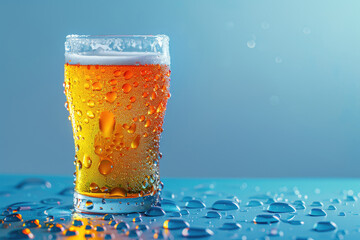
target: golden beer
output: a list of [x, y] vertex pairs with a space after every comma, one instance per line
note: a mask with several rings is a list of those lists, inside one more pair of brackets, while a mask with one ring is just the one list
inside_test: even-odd
[[[75, 144], [75, 161], [76, 169], [75, 192], [83, 197], [108, 199], [129, 199], [156, 195], [161, 184], [159, 174], [159, 161], [161, 157], [159, 150], [159, 144], [167, 101], [169, 97], [170, 70], [168, 64], [152, 64], [147, 61], [144, 65], [140, 61], [130, 65], [80, 64], [69, 58], [65, 65], [65, 79], [64, 86], [67, 99], [66, 106], [69, 110]], [[88, 205], [94, 204], [91, 200]], [[120, 210], [121, 213], [127, 210]]]

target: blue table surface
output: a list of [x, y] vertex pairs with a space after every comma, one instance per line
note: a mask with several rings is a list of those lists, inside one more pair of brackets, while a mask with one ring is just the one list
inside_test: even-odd
[[[170, 178], [162, 179], [165, 186], [162, 192], [162, 206], [167, 213], [163, 216], [150, 217], [143, 213], [123, 215], [90, 215], [74, 213], [72, 209], [73, 178], [61, 176], [27, 176], [1, 175], [0, 180], [0, 206], [1, 210], [0, 239], [18, 239], [22, 238], [47, 239], [86, 239], [85, 234], [92, 239], [117, 239], [121, 238], [158, 239], [186, 239], [188, 233], [203, 233], [205, 239], [360, 239], [360, 211], [358, 198], [360, 197], [360, 179], [204, 179], [174, 179]], [[181, 219], [188, 223], [190, 229], [183, 228], [171, 230], [164, 228], [164, 222], [169, 219]], [[276, 222], [269, 224], [254, 221], [255, 217], [262, 214], [273, 216]], [[273, 212], [270, 207], [276, 207], [275, 203], [285, 203], [286, 207], [297, 211]], [[229, 210], [212, 204], [219, 200], [225, 200], [237, 209]], [[191, 203], [186, 203], [192, 199], [199, 200], [205, 204], [205, 208], [190, 208]], [[130, 227], [122, 231], [115, 229], [114, 224], [125, 221]], [[328, 228], [314, 230], [316, 223], [326, 221], [325, 226], [333, 226]], [[51, 226], [56, 223], [61, 224], [59, 232], [54, 232]], [[209, 218], [208, 211], [216, 211], [217, 218]], [[74, 220], [80, 220], [85, 225], [81, 226], [73, 226]], [[179, 206], [179, 210], [169, 208], [168, 202]], [[94, 226], [103, 226], [88, 230], [84, 230], [87, 224]], [[31, 234], [19, 232], [25, 228], [29, 227]], [[41, 227], [28, 221], [38, 219]], [[14, 218], [14, 214], [22, 214], [21, 222], [18, 215]], [[134, 222], [136, 217], [140, 217], [141, 222]], [[320, 212], [320, 216], [310, 216]], [[78, 234], [74, 236], [65, 235]], [[78, 221], [75, 225], [80, 225]]]

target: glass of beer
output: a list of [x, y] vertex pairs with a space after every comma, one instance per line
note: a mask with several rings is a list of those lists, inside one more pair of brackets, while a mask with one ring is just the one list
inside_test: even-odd
[[68, 35], [65, 41], [65, 78], [64, 85], [67, 101], [65, 105], [70, 114], [69, 118], [72, 124], [75, 147], [75, 162], [76, 170], [74, 174], [75, 180], [74, 207], [76, 211], [87, 213], [117, 213], [144, 212], [157, 202], [162, 186], [159, 175], [159, 161], [161, 157], [159, 150], [159, 144], [167, 101], [170, 97], [169, 89], [170, 77], [169, 39], [166, 35], [101, 36]]

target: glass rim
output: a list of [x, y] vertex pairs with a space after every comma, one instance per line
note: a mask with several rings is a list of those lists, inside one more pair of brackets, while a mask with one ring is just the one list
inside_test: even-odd
[[96, 35], [83, 35], [71, 34], [66, 36], [66, 40], [86, 39], [113, 39], [132, 38], [136, 38], [149, 39], [147, 38], [160, 39], [158, 38], [169, 41], [169, 36], [165, 35], [166, 34], [147, 35], [123, 35], [114, 34]]
[[65, 47], [65, 62], [69, 64], [80, 64], [91, 65], [101, 63], [105, 65], [122, 64], [132, 65], [137, 64], [165, 64], [170, 65], [169, 42], [169, 37], [163, 34], [153, 35], [81, 35], [74, 34], [66, 36]]

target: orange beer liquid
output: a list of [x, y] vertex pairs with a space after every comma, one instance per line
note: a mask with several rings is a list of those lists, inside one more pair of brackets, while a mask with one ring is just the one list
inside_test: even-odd
[[159, 160], [161, 156], [159, 149], [159, 143], [167, 101], [170, 96], [169, 89], [170, 73], [169, 66], [164, 65], [74, 65], [65, 64], [65, 92], [67, 99], [67, 105], [70, 115], [75, 143], [75, 151], [76, 179], [75, 192], [92, 197], [110, 198], [137, 197], [156, 194], [160, 183], [159, 174]]

